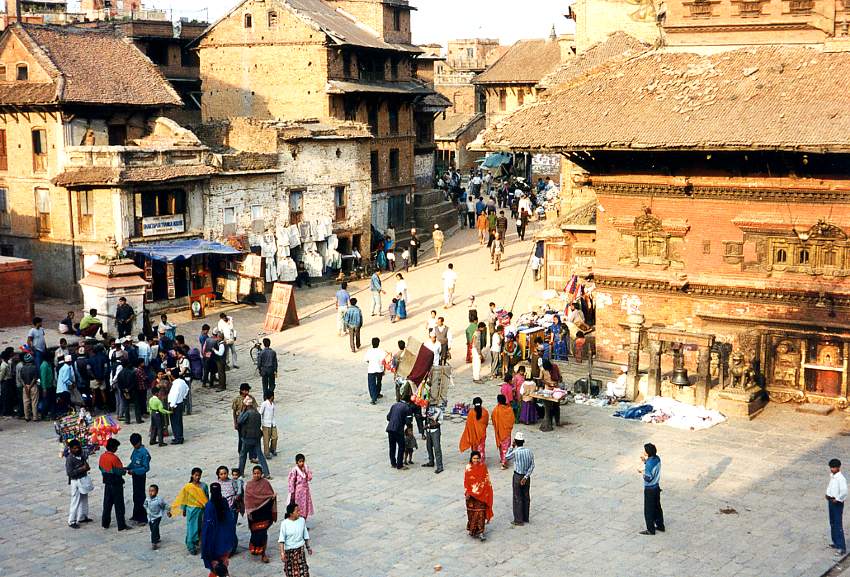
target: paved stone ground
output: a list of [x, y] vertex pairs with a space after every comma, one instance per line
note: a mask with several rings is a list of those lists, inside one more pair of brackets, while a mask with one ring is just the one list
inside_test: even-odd
[[[446, 577], [537, 575], [726, 576], [818, 576], [833, 566], [823, 494], [828, 473], [825, 463], [831, 456], [848, 457], [848, 439], [841, 435], [844, 415], [820, 417], [795, 413], [792, 407], [771, 405], [757, 421], [728, 423], [700, 433], [610, 418], [611, 409], [570, 405], [564, 413], [570, 424], [550, 434], [524, 426], [537, 463], [532, 488], [532, 524], [518, 529], [510, 526], [510, 472], [494, 467], [492, 432], [488, 445], [496, 502], [486, 544], [471, 540], [465, 533], [462, 474], [465, 458], [456, 449], [463, 424], [449, 421], [442, 432], [446, 469], [439, 477], [417, 465], [425, 460], [424, 442], [415, 455], [416, 466], [402, 473], [388, 467], [385, 427], [389, 398], [375, 408], [368, 404], [363, 353], [349, 353], [346, 339], [335, 336], [333, 308], [309, 314], [301, 326], [273, 336], [282, 365], [278, 386], [281, 436], [280, 456], [270, 463], [276, 489], [283, 493], [293, 454], [304, 451], [314, 472], [313, 492], [317, 515], [309, 521], [315, 553], [310, 561], [313, 575], [324, 577], [422, 576], [432, 574], [437, 563]], [[151, 552], [146, 527], [119, 534], [93, 523], [77, 531], [66, 528], [67, 486], [51, 426], [8, 419], [1, 421], [4, 458], [0, 462], [0, 562], [5, 577], [111, 574], [205, 576], [200, 560], [184, 551], [182, 519], [163, 521], [163, 548]], [[237, 383], [246, 379], [260, 388], [243, 352], [242, 368], [228, 375], [229, 390], [222, 394], [202, 390], [196, 397], [197, 412], [186, 420], [186, 445], [153, 449], [151, 482], [157, 482], [168, 501], [187, 480], [190, 467], [202, 466], [208, 483], [217, 464], [236, 465], [236, 440], [230, 424], [229, 403]], [[515, 310], [524, 311], [536, 291], [525, 271], [530, 242], [509, 244], [504, 269], [494, 274], [468, 230], [450, 238], [446, 246], [460, 276], [458, 301], [475, 292], [482, 313], [490, 299], [509, 306], [524, 275]], [[422, 339], [428, 310], [441, 304], [439, 276], [444, 266], [429, 262], [409, 275], [412, 318], [394, 325], [368, 316], [368, 292], [362, 295], [367, 324], [363, 330], [364, 346], [374, 334], [389, 344], [413, 334]], [[642, 488], [637, 471], [642, 443], [655, 442], [663, 459], [662, 496], [668, 531], [651, 538], [637, 535], [642, 526]], [[474, 385], [458, 346], [455, 353], [456, 378], [449, 402], [468, 401], [477, 394], [494, 404], [496, 384]], [[280, 562], [263, 565], [243, 551], [231, 563], [232, 575], [281, 575]], [[236, 310], [244, 346], [262, 318], [262, 307]], [[303, 315], [328, 303], [332, 288], [301, 292]], [[445, 314], [459, 341], [467, 318], [463, 302]], [[128, 434], [146, 426], [130, 425], [120, 433], [122, 459], [129, 457]], [[90, 516], [99, 518], [102, 493], [98, 479]], [[249, 535], [244, 520], [238, 530], [244, 546]], [[194, 336], [197, 323], [185, 323], [182, 333]], [[721, 508], [734, 508], [735, 514], [721, 514]]]

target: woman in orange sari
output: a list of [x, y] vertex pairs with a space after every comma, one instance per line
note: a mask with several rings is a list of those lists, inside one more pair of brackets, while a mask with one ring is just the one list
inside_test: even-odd
[[465, 495], [468, 519], [467, 528], [469, 535], [484, 541], [486, 538], [484, 534], [485, 526], [493, 517], [493, 491], [486, 465], [482, 461], [481, 456], [478, 451], [472, 451], [469, 463], [466, 467], [464, 478]]
[[483, 408], [483, 400], [479, 397], [473, 398], [473, 410], [468, 413], [465, 429], [460, 439], [459, 445], [459, 449], [462, 453], [469, 449], [479, 452], [481, 461], [485, 463], [485, 454], [486, 432], [489, 420], [489, 415], [487, 410]]
[[500, 394], [497, 397], [498, 404], [492, 411], [491, 418], [493, 425], [496, 443], [499, 453], [499, 458], [502, 469], [507, 469], [507, 464], [505, 456], [511, 445], [511, 435], [514, 422], [514, 413], [511, 407], [507, 403], [506, 395]]

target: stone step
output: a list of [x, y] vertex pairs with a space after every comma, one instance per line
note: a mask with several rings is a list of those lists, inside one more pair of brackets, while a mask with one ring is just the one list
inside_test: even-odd
[[796, 410], [797, 412], [824, 416], [828, 415], [834, 410], [834, 406], [812, 403], [804, 403], [799, 406]]

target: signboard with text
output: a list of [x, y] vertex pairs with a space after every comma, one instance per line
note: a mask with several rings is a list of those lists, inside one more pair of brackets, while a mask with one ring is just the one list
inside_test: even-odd
[[142, 236], [144, 237], [168, 234], [181, 233], [185, 231], [185, 220], [183, 214], [147, 217], [142, 218]]

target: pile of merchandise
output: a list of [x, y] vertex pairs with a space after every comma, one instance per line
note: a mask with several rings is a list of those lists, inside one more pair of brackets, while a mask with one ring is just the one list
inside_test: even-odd
[[91, 454], [99, 450], [100, 445], [93, 441], [90, 426], [92, 422], [92, 417], [85, 408], [81, 408], [78, 413], [73, 413], [62, 417], [55, 422], [54, 427], [63, 448], [62, 457], [66, 456], [68, 443], [73, 440], [77, 440], [81, 443], [83, 450], [86, 454]]
[[108, 440], [120, 431], [120, 427], [114, 416], [106, 414], [95, 418], [89, 428], [92, 442], [100, 446], [105, 446]]

